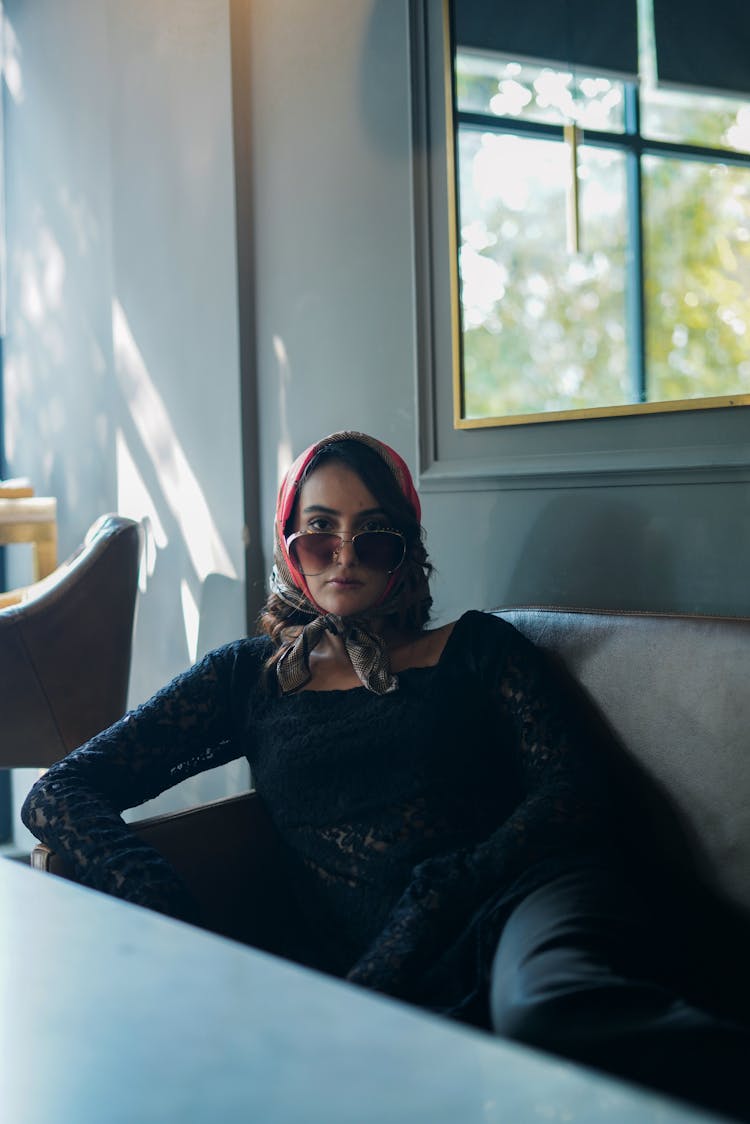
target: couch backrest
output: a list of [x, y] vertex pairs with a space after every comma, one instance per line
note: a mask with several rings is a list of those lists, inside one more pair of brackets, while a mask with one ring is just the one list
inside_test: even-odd
[[[531, 607], [495, 610], [536, 644], [558, 659], [592, 702], [624, 751], [667, 798], [681, 826], [684, 843], [697, 875], [724, 898], [750, 917], [750, 619], [744, 619]], [[646, 803], [645, 808], [633, 807], [633, 826], [654, 807]]]

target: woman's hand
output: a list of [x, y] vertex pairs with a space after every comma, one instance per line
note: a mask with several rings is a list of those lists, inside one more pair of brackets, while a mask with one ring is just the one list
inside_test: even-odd
[[458, 850], [426, 860], [414, 868], [412, 879], [391, 913], [386, 924], [376, 940], [347, 974], [348, 980], [397, 997], [408, 998], [415, 992], [422, 973], [458, 932], [477, 902], [480, 886], [478, 874], [470, 851]]

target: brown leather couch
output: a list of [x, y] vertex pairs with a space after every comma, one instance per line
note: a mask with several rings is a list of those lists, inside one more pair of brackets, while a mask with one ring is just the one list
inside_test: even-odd
[[[607, 730], [612, 782], [618, 793], [623, 826], [650, 869], [660, 867], [666, 884], [682, 887], [701, 906], [716, 912], [735, 933], [750, 923], [750, 619], [533, 607], [495, 610], [546, 651], [591, 703], [593, 719]], [[203, 905], [207, 928], [269, 948], [273, 943], [267, 920], [282, 907], [277, 848], [272, 826], [258, 797], [253, 792], [188, 811], [141, 822], [137, 829], [172, 861]], [[31, 857], [34, 866], [65, 874], [61, 861], [40, 845]]]
[[740, 914], [750, 920], [750, 619], [611, 611], [592, 611], [546, 608], [502, 610], [504, 616], [561, 664], [590, 701], [612, 738], [613, 783], [623, 779], [622, 807], [632, 832], [642, 831], [663, 848], [661, 856], [681, 876], [705, 888]]

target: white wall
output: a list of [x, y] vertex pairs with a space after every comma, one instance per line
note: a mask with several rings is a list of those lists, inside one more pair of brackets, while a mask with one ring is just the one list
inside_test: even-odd
[[254, 171], [256, 305], [264, 525], [266, 553], [270, 550], [274, 499], [280, 473], [302, 447], [338, 428], [366, 429], [400, 449], [413, 465], [416, 455], [410, 117], [406, 2], [374, 3], [367, 0], [256, 0], [251, 7], [252, 55], [251, 64]]
[[[99, 513], [114, 510], [149, 521], [148, 547], [135, 638], [130, 700], [136, 704], [193, 661], [197, 652], [244, 632], [242, 471], [228, 3], [218, 0], [34, 0], [6, 0], [6, 123], [8, 266], [8, 333], [6, 343], [6, 446], [10, 473], [31, 476], [39, 492], [58, 498], [60, 555], [70, 553]], [[215, 794], [241, 778], [203, 781], [173, 798], [181, 803]]]

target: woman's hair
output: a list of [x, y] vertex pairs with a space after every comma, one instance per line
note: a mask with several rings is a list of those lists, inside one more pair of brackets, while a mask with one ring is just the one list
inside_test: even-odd
[[[414, 510], [402, 491], [393, 473], [381, 456], [371, 447], [357, 440], [345, 439], [322, 446], [314, 453], [297, 484], [297, 495], [306, 481], [323, 464], [336, 461], [355, 473], [376, 499], [386, 514], [389, 526], [405, 536], [406, 555], [398, 574], [404, 587], [396, 609], [386, 615], [385, 620], [400, 629], [419, 630], [428, 622], [432, 600], [429, 588], [429, 580], [433, 570], [422, 540], [422, 530]], [[309, 620], [309, 615], [293, 608], [275, 594], [270, 594], [259, 618], [260, 631], [272, 639], [276, 648], [267, 665], [269, 671], [281, 653], [282, 646]], [[295, 518], [297, 501], [283, 530], [288, 535]]]

